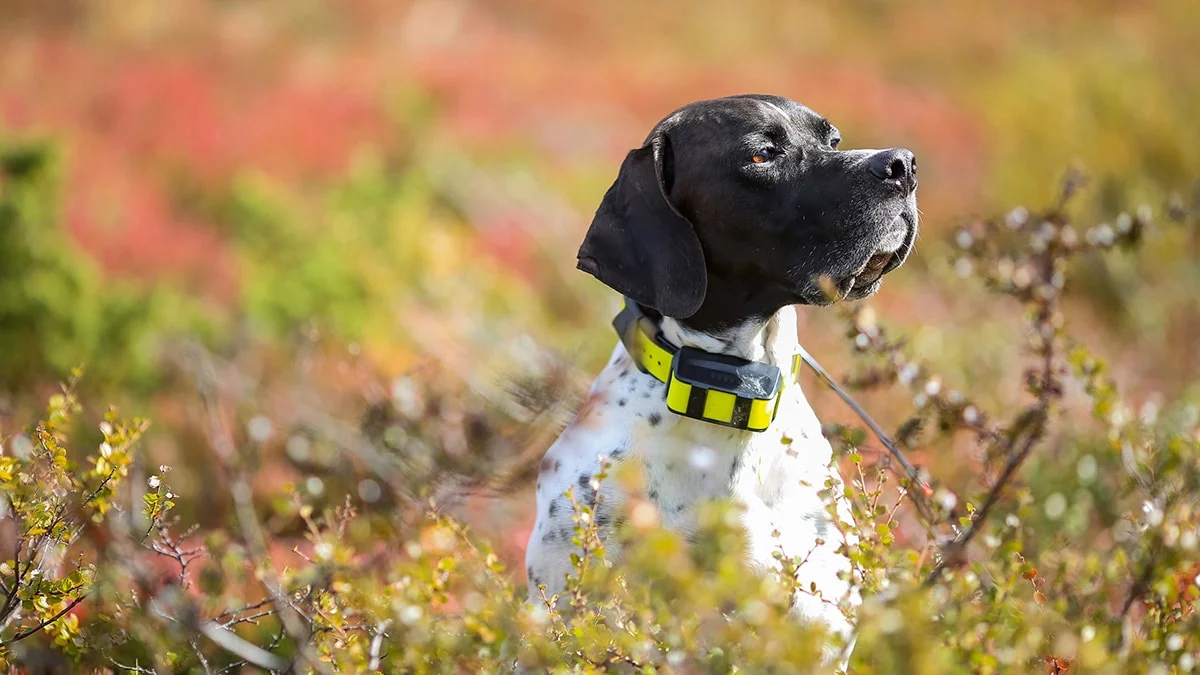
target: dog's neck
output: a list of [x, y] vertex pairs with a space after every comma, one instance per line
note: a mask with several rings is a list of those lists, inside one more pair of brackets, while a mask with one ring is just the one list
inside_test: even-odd
[[790, 365], [790, 357], [795, 351], [794, 346], [797, 342], [795, 309], [790, 306], [786, 306], [768, 317], [747, 319], [728, 328], [712, 330], [698, 330], [670, 317], [662, 317], [660, 328], [664, 338], [674, 345], [681, 347], [688, 346], [712, 353], [725, 354], [784, 367]]
[[782, 308], [807, 301], [793, 287], [749, 270], [722, 270], [710, 266], [706, 269], [707, 287], [702, 303], [692, 315], [680, 321], [681, 325], [689, 330], [727, 340], [747, 342], [753, 339], [754, 334], [762, 330]]

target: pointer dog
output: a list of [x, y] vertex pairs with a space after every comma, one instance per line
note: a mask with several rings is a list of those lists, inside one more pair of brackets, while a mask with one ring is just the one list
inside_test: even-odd
[[[526, 553], [531, 602], [539, 599], [538, 584], [546, 584], [548, 595], [560, 591], [571, 566], [573, 511], [563, 493], [573, 485], [577, 499], [594, 504], [596, 496], [590, 484], [602, 454], [614, 463], [635, 462], [645, 469], [645, 498], [657, 507], [664, 525], [685, 535], [695, 532], [697, 506], [708, 499], [730, 499], [741, 507], [750, 565], [761, 571], [777, 567], [773, 551], [808, 560], [798, 570], [803, 591], [794, 598], [795, 613], [851, 640], [853, 627], [837, 603], [859, 604], [848, 581], [849, 561], [836, 550], [844, 540], [842, 524], [832, 521], [821, 493], [828, 479], [841, 484], [819, 422], [791, 373], [797, 346], [795, 304], [827, 304], [836, 299], [863, 299], [878, 289], [884, 275], [903, 263], [917, 237], [916, 162], [909, 149], [839, 150], [839, 130], [816, 112], [781, 96], [747, 95], [695, 102], [676, 111], [657, 124], [641, 147], [629, 152], [598, 209], [578, 253], [578, 267], [626, 297], [627, 308], [615, 323], [623, 335], [576, 417], [547, 452], [539, 470], [536, 521]], [[605, 482], [596, 520], [605, 534], [629, 497]], [[620, 556], [617, 541], [608, 541], [609, 557]], [[848, 507], [842, 502], [836, 512], [849, 523]], [[835, 657], [842, 649], [830, 644], [826, 656]]]

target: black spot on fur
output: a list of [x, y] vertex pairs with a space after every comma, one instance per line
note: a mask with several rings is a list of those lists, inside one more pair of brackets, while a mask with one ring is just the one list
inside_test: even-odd
[[554, 472], [558, 472], [561, 467], [561, 461], [559, 460], [555, 460], [553, 467]]
[[534, 580], [534, 575], [532, 566], [527, 566], [527, 578], [532, 582], [533, 578]]
[[647, 391], [643, 393], [643, 399], [648, 399], [652, 396], [650, 391]]
[[655, 489], [651, 489], [648, 494], [648, 498], [652, 501], [657, 502], [659, 495], [658, 491]]
[[662, 416], [658, 413], [653, 413], [649, 416], [648, 421], [651, 426], [657, 426], [662, 420]]
[[627, 402], [626, 398], [622, 398], [618, 400], [618, 407], [622, 407], [626, 406]]
[[548, 518], [554, 518], [558, 510], [558, 499], [552, 500], [548, 508]]
[[581, 474], [578, 481], [580, 489], [577, 494], [580, 502], [589, 506], [594, 506], [596, 502], [596, 491], [591, 487], [590, 483], [592, 476], [585, 474]]
[[825, 513], [820, 510], [813, 510], [805, 516], [809, 520], [813, 523], [817, 538], [825, 538], [828, 533], [829, 523]]

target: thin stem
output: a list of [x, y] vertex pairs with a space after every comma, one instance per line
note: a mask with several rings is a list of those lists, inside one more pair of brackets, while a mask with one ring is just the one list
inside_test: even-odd
[[[807, 364], [825, 384], [829, 386], [859, 417], [872, 431], [881, 443], [900, 464], [908, 477], [920, 490], [924, 498], [930, 498], [933, 493], [931, 486], [921, 477], [920, 473], [904, 456], [890, 437], [874, 419], [846, 392], [837, 383], [828, 373], [802, 346], [798, 346], [799, 353], [803, 362]], [[928, 524], [934, 523], [933, 515], [925, 499], [914, 499], [913, 503]]]
[[34, 627], [18, 633], [8, 640], [0, 641], [0, 647], [4, 647], [27, 638], [35, 634], [56, 621], [65, 615], [84, 600], [87, 596], [86, 593], [77, 597], [70, 603], [52, 617], [43, 621], [38, 625]]

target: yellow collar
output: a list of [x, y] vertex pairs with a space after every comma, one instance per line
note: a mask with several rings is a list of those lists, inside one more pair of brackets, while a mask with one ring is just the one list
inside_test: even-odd
[[[639, 369], [666, 384], [666, 402], [669, 410], [683, 416], [719, 425], [758, 432], [766, 430], [775, 418], [786, 380], [777, 366], [720, 354], [714, 354], [690, 347], [677, 347], [666, 341], [655, 322], [641, 312], [637, 304], [626, 297], [624, 309], [612, 320], [614, 327]], [[801, 357], [795, 355], [791, 365], [791, 377], [797, 377]]]

